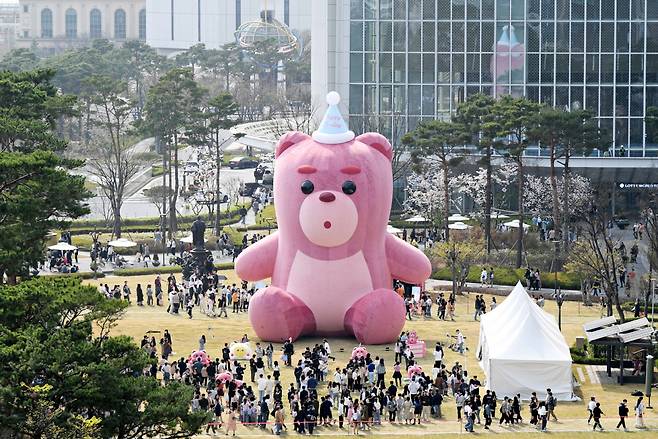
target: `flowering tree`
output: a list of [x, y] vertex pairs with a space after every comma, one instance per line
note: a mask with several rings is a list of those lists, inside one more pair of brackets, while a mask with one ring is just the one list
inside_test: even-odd
[[[591, 203], [593, 195], [593, 189], [590, 180], [585, 177], [578, 175], [572, 175], [569, 182], [568, 203], [564, 203], [564, 198], [566, 191], [564, 191], [564, 177], [557, 178], [558, 200], [560, 206], [569, 205], [569, 216], [576, 216], [587, 208]], [[550, 186], [550, 177], [527, 175], [524, 184], [524, 190], [526, 194], [524, 201], [524, 208], [534, 214], [553, 216], [554, 212], [554, 203], [552, 198], [547, 190]], [[558, 213], [563, 216], [561, 209], [558, 209]]]
[[[466, 173], [462, 173], [451, 179], [450, 186], [457, 192], [469, 196], [479, 207], [484, 208], [486, 200], [487, 186], [487, 172], [486, 168], [479, 168], [475, 174]], [[516, 176], [516, 166], [512, 163], [507, 162], [498, 168], [494, 169], [491, 176], [494, 183], [502, 194], [507, 193], [510, 186], [514, 181]]]
[[412, 173], [407, 180], [407, 196], [404, 205], [405, 210], [410, 214], [423, 216], [433, 224], [439, 222], [445, 209], [444, 194], [443, 171], [439, 169], [429, 169], [425, 172], [421, 173]]

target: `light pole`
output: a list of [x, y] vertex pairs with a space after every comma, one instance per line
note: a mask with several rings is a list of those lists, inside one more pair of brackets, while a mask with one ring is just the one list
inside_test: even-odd
[[161, 265], [163, 266], [165, 265], [166, 255], [166, 238], [165, 240], [166, 224], [167, 214], [168, 213], [164, 212], [160, 215], [160, 230], [161, 234], [162, 250], [162, 261]]
[[448, 256], [450, 260], [451, 264], [452, 291], [451, 295], [454, 300], [456, 297], [456, 289], [457, 291], [456, 282], [456, 246], [453, 240], [452, 246], [448, 253]]
[[561, 289], [559, 289], [555, 297], [558, 308], [558, 326], [561, 332], [561, 319], [562, 313], [561, 311], [564, 300], [564, 296], [561, 292]]
[[273, 224], [274, 220], [275, 219], [271, 217], [267, 217], [263, 219], [267, 224], [268, 231], [268, 235], [272, 234], [271, 233], [271, 228]]

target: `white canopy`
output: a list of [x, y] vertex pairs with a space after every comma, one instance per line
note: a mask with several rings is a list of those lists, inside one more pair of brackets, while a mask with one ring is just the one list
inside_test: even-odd
[[402, 234], [403, 232], [403, 230], [396, 228], [389, 224], [388, 226], [387, 224], [387, 233], [395, 235]]
[[427, 219], [419, 215], [417, 215], [405, 220], [407, 222], [427, 222]]
[[129, 240], [125, 238], [122, 238], [108, 242], [108, 245], [113, 247], [120, 248], [128, 248], [132, 247], [137, 246], [137, 243]]
[[479, 346], [476, 354], [485, 373], [487, 388], [494, 390], [499, 398], [520, 394], [522, 399], [529, 399], [533, 390], [541, 400], [546, 397], [546, 389], [550, 388], [558, 400], [574, 400], [571, 365], [572, 360], [569, 348], [555, 321], [554, 317], [538, 307], [519, 282], [507, 298], [492, 311], [482, 316], [481, 320]]
[[48, 247], [50, 250], [69, 251], [73, 251], [77, 249], [77, 247], [69, 244], [66, 242], [61, 241], [56, 244]]
[[451, 222], [456, 222], [454, 221], [461, 222], [466, 221], [470, 219], [470, 218], [467, 217], [459, 214], [453, 214], [448, 217], [448, 221]]
[[453, 223], [448, 225], [448, 228], [452, 230], [466, 230], [473, 227], [462, 222], [455, 222]]
[[511, 218], [507, 215], [499, 213], [491, 213], [490, 216], [493, 219], [508, 219]]
[[[519, 220], [517, 219], [511, 221], [503, 223], [504, 226], [511, 228], [519, 228]], [[524, 230], [525, 229], [531, 227], [527, 224], [523, 223]]]

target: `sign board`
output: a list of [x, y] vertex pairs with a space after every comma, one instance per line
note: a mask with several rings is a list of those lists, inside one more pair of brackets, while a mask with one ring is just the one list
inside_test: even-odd
[[626, 183], [622, 182], [617, 184], [618, 188], [622, 190], [654, 190], [658, 189], [658, 183]]

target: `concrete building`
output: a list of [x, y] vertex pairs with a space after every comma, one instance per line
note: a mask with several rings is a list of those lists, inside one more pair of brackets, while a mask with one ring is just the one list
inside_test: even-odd
[[131, 39], [146, 39], [146, 17], [145, 0], [81, 0], [73, 1], [51, 0], [20, 0], [21, 26], [20, 36], [17, 46], [22, 47], [29, 47], [36, 43], [42, 51], [50, 52], [87, 44], [89, 40], [103, 38], [115, 41], [123, 41]]
[[0, 2], [0, 56], [14, 48], [16, 39], [19, 31], [19, 13], [20, 9], [18, 3], [12, 3]]
[[[320, 103], [328, 90], [335, 89], [343, 96], [344, 114], [349, 114], [350, 127], [357, 133], [370, 128], [373, 115], [377, 117], [379, 130], [392, 138], [412, 129], [422, 120], [449, 117], [459, 103], [475, 93], [523, 96], [557, 107], [591, 109], [596, 115], [600, 125], [612, 133], [612, 142], [592, 157], [573, 160], [572, 164], [595, 181], [611, 184], [626, 191], [631, 183], [658, 183], [658, 128], [654, 111], [658, 111], [658, 1], [650, 0], [326, 0], [313, 3], [313, 58], [312, 87], [314, 100]], [[546, 164], [545, 151], [536, 146], [528, 149], [529, 163], [540, 168]]]
[[260, 19], [261, 12], [265, 10], [273, 11], [275, 19], [285, 24], [299, 37], [302, 33], [310, 31], [311, 11], [315, 4], [320, 2], [304, 0], [146, 0], [147, 20], [147, 43], [163, 53], [171, 53], [180, 51], [202, 42], [209, 48], [218, 48], [227, 43], [235, 41], [234, 33], [239, 26], [246, 22]]

